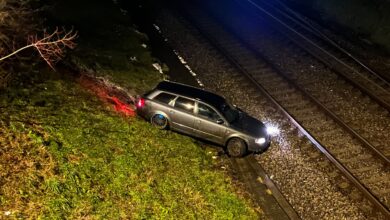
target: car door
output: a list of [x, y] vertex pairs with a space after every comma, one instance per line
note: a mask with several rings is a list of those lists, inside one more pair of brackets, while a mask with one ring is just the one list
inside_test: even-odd
[[172, 129], [182, 132], [187, 134], [194, 135], [194, 127], [193, 129], [195, 117], [194, 113], [195, 105], [195, 101], [193, 100], [182, 97], [179, 96], [174, 102], [174, 108], [172, 108], [169, 112], [172, 123]]
[[224, 119], [221, 116], [215, 109], [208, 105], [199, 101], [197, 104], [197, 112], [194, 127], [196, 134], [200, 137], [218, 144], [223, 144], [224, 134], [227, 130]]

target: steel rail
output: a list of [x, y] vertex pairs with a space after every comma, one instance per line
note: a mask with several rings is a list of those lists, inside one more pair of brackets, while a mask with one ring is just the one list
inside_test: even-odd
[[251, 156], [246, 158], [249, 164], [257, 175], [262, 177], [265, 185], [270, 189], [274, 197], [277, 201], [283, 208], [285, 212], [289, 217], [292, 220], [296, 220], [301, 219], [297, 213], [282, 194], [273, 181], [266, 173], [264, 169], [257, 161], [253, 156]]
[[[377, 77], [387, 85], [389, 85], [389, 83], [384, 79], [376, 73], [370, 69], [360, 61], [344, 49], [337, 45], [334, 41], [330, 39], [318, 30], [310, 25], [307, 25], [311, 28], [318, 34], [325, 39], [334, 46], [353, 59], [360, 65], [362, 66], [373, 75]], [[320, 48], [322, 48], [324, 53], [326, 50], [311, 40], [307, 38], [302, 34], [298, 31], [291, 27], [280, 19], [275, 16], [257, 4], [250, 0], [245, 0], [248, 2], [264, 13], [265, 13], [276, 21], [278, 22], [309, 42], [313, 45], [320, 49]], [[359, 75], [363, 78], [368, 81], [372, 81], [372, 80], [364, 76], [358, 71], [337, 57], [330, 53], [326, 54], [330, 56], [351, 70]], [[311, 31], [310, 29], [301, 24], [295, 19], [276, 8], [268, 3], [263, 3], [273, 8], [273, 10], [276, 10], [281, 14], [299, 24], [305, 29], [309, 31]], [[383, 88], [378, 85], [378, 87]], [[234, 1], [238, 2], [237, 0]], [[375, 84], [375, 82], [372, 83]]]
[[[349, 133], [355, 138], [361, 142], [365, 146], [370, 150], [372, 151], [381, 159], [388, 165], [390, 164], [390, 159], [379, 150], [366, 139], [348, 125], [339, 117], [323, 104], [320, 101], [310, 94], [303, 88], [296, 83], [295, 83], [293, 79], [281, 71], [279, 71], [277, 67], [269, 63], [267, 63], [269, 66], [276, 70], [278, 70], [277, 73], [282, 76], [284, 80], [286, 80], [289, 84], [293, 85], [296, 89], [302, 93], [313, 102], [321, 109], [331, 118], [335, 121]], [[257, 56], [263, 60], [266, 60], [259, 52], [249, 47], [246, 42], [240, 41], [246, 48], [252, 52]]]
[[[300, 220], [301, 218], [291, 205], [289, 204], [287, 200], [282, 194], [279, 189], [274, 183], [271, 178], [267, 175], [263, 167], [256, 160], [253, 155], [249, 155], [244, 158], [230, 158], [230, 161], [234, 167], [238, 168], [242, 179], [250, 182], [248, 185], [253, 194], [259, 198], [258, 202], [261, 207], [267, 199], [262, 197], [267, 196], [265, 191], [259, 190], [263, 187], [265, 187], [271, 190], [273, 199], [278, 205], [281, 210], [275, 207], [274, 212], [276, 211], [275, 208], [278, 210], [278, 213], [274, 213], [272, 217], [279, 219], [285, 219], [286, 216], [291, 220]], [[257, 177], [261, 177], [262, 182], [265, 186], [258, 186], [258, 181]], [[253, 175], [247, 175], [248, 172]], [[267, 216], [267, 211], [265, 208], [265, 212]], [[282, 210], [283, 214], [280, 214]]]
[[[349, 126], [339, 117], [323, 104], [313, 96], [306, 91], [305, 89], [300, 86], [290, 77], [286, 75], [286, 74], [279, 70], [279, 68], [271, 63], [267, 62], [267, 64], [275, 70], [276, 70], [277, 74], [283, 77], [289, 84], [293, 85], [296, 89], [302, 93], [313, 102], [338, 124], [342, 127], [355, 138], [359, 141], [366, 147], [370, 150], [382, 160], [385, 162], [387, 166], [390, 164], [390, 159], [379, 150], [366, 139], [353, 129]], [[228, 31], [237, 38], [241, 40], [238, 41], [243, 44], [246, 49], [250, 51], [263, 60], [267, 60], [258, 51], [254, 49], [246, 42], [239, 36], [235, 33], [231, 31]], [[216, 41], [215, 44], [219, 44]], [[225, 53], [229, 53], [226, 51], [225, 49]]]
[[[257, 87], [260, 92], [264, 94], [267, 99], [289, 119], [304, 135], [306, 137], [310, 140], [312, 144], [324, 154], [345, 176], [354, 186], [360, 190], [360, 191], [376, 208], [379, 211], [388, 219], [390, 219], [390, 211], [384, 204], [380, 202], [378, 198], [369, 191], [355, 176], [324, 147], [314, 136], [301, 125], [299, 123], [293, 116], [276, 101], [272, 95], [267, 92], [265, 88], [254, 79], [248, 71], [240, 64], [222, 47], [218, 43], [213, 37], [201, 30], [196, 24], [189, 16], [184, 16], [192, 22], [202, 36], [206, 39], [234, 66], [250, 81]], [[182, 11], [181, 13], [186, 13]]]
[[[281, 33], [294, 42], [299, 45], [307, 52], [319, 60], [320, 60], [328, 66], [334, 71], [342, 76], [347, 80], [363, 91], [369, 96], [376, 101], [382, 106], [390, 112], [390, 104], [379, 97], [373, 93], [372, 89], [367, 89], [364, 85], [351, 79], [346, 73], [340, 71], [331, 63], [323, 57], [315, 53], [309, 48], [303, 47], [302, 42], [283, 32], [279, 30]], [[274, 16], [270, 13], [255, 3], [250, 0], [246, 0], [250, 3], [255, 7], [279, 23], [302, 39], [303, 39], [311, 45], [318, 49], [321, 52], [332, 58], [342, 65], [352, 70], [368, 83], [376, 87], [383, 92], [390, 95], [390, 93], [375, 83], [363, 76], [343, 61], [339, 59], [303, 35], [295, 30], [279, 19]], [[242, 1], [237, 3], [242, 4]], [[238, 0], [233, 0], [236, 1]]]
[[[303, 28], [312, 33], [333, 46], [349, 57], [357, 63], [371, 74], [378, 78], [379, 79], [388, 86], [390, 86], [390, 82], [379, 74], [377, 73], [368, 66], [365, 64], [360, 60], [354, 56], [348, 51], [331, 39], [325, 34], [320, 30], [312, 25], [311, 23], [307, 21], [299, 14], [282, 2], [278, 0], [274, 0], [276, 1], [274, 2], [278, 4], [288, 12], [286, 13], [276, 7], [273, 5], [263, 0], [259, 0], [262, 1], [264, 5], [265, 4], [277, 11], [284, 16], [299, 25]], [[293, 16], [288, 15], [287, 13], [291, 13]], [[292, 17], [295, 16], [296, 18]]]

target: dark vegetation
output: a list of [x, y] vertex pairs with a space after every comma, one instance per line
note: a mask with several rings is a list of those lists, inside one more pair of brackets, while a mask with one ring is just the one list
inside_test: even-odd
[[[151, 219], [238, 219], [258, 219], [260, 210], [254, 207], [236, 186], [235, 182], [220, 168], [223, 159], [216, 156], [216, 150], [187, 137], [172, 132], [155, 129], [147, 122], [120, 112], [98, 85], [84, 80], [98, 77], [132, 95], [148, 90], [164, 77], [152, 68], [152, 63], [157, 62], [150, 54], [147, 37], [136, 30], [128, 16], [110, 1], [62, 1], [46, 2], [45, 11], [33, 16], [46, 16], [47, 21], [41, 25], [72, 27], [79, 32], [78, 46], [74, 51], [70, 51], [61, 64], [56, 67], [56, 72], [36, 59], [31, 59], [31, 53], [25, 58], [19, 56], [2, 64], [2, 68], [8, 70], [13, 77], [0, 92], [0, 218], [21, 219]], [[20, 40], [27, 33], [20, 32]], [[36, 20], [31, 18], [21, 23]]]
[[[33, 0], [25, 0], [21, 1], [15, 0], [0, 0], [0, 57], [4, 56], [10, 53], [16, 49], [24, 45], [27, 40], [27, 36], [35, 32], [41, 23], [38, 19], [34, 19], [32, 15], [35, 9]], [[20, 66], [24, 64], [24, 54], [19, 54], [19, 57], [14, 57], [10, 59], [0, 62], [0, 89], [5, 87], [12, 77], [12, 72]], [[19, 58], [18, 65], [15, 65], [15, 59]]]

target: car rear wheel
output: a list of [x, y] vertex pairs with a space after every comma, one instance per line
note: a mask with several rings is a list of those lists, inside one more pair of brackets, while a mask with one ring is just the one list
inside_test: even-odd
[[156, 114], [152, 116], [151, 121], [152, 125], [160, 129], [167, 129], [168, 127], [168, 120], [164, 115], [160, 114]]
[[227, 151], [230, 156], [235, 157], [240, 157], [244, 156], [247, 150], [245, 142], [242, 139], [238, 138], [233, 138], [228, 142], [227, 147]]

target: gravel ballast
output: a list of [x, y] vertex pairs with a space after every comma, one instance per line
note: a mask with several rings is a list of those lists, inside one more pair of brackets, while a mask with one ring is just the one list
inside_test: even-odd
[[301, 152], [301, 139], [283, 116], [277, 113], [269, 114], [272, 109], [269, 102], [263, 96], [257, 96], [255, 100], [250, 92], [254, 90], [248, 82], [236, 82], [237, 71], [227, 63], [225, 59], [204, 40], [199, 37], [195, 30], [190, 28], [190, 24], [179, 21], [168, 12], [164, 12], [159, 19], [158, 25], [173, 47], [187, 62], [196, 73], [206, 89], [221, 94], [253, 116], [268, 124], [277, 125], [281, 130], [279, 135], [273, 138], [273, 142], [269, 151], [256, 157], [259, 162], [273, 179], [284, 195], [303, 219], [365, 219], [364, 215], [360, 212], [358, 206], [340, 192], [334, 185], [326, 172], [318, 168], [318, 164], [313, 162], [307, 155]]

